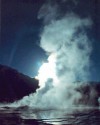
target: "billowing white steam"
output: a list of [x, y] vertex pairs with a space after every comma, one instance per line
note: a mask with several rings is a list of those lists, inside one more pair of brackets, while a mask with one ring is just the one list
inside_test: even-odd
[[82, 19], [77, 16], [77, 15], [70, 13], [72, 14], [68, 14], [62, 18], [55, 20], [51, 21], [51, 23], [45, 25], [43, 30], [41, 34], [40, 46], [44, 49], [49, 56], [48, 58], [48, 62], [43, 64], [40, 68], [39, 73], [37, 76], [40, 81], [40, 89], [38, 89], [36, 93], [29, 96], [25, 97], [20, 101], [16, 103], [13, 103], [13, 105], [21, 106], [26, 105], [37, 108], [64, 108], [73, 106], [74, 104], [78, 104], [78, 100], [82, 97], [81, 93], [75, 89], [78, 85], [73, 83], [76, 82], [80, 80], [83, 81], [88, 80], [89, 74], [90, 58], [91, 48], [91, 44], [87, 36], [86, 29], [90, 27], [91, 25], [91, 20], [89, 19]]
[[[40, 81], [39, 80], [40, 87], [35, 94], [31, 94], [30, 96], [25, 97], [20, 101], [16, 103], [13, 103], [13, 105], [21, 106], [26, 105], [39, 108], [64, 108], [73, 106], [74, 104], [78, 104], [78, 100], [80, 100], [82, 96], [80, 92], [76, 90], [77, 84], [74, 84], [74, 82], [81, 81], [87, 81], [89, 77], [90, 56], [91, 52], [91, 40], [90, 42], [87, 36], [87, 29], [91, 27], [92, 21], [88, 18], [80, 18], [78, 15], [71, 13], [65, 15], [60, 18], [54, 18], [57, 12], [57, 9], [54, 14], [52, 14], [54, 9], [53, 7], [49, 6], [49, 10], [47, 12], [50, 15], [46, 16], [46, 11], [45, 11], [45, 15], [40, 14], [39, 18], [43, 17], [44, 16], [45, 18], [45, 24], [43, 30], [41, 34], [40, 45], [45, 51], [48, 55], [48, 62], [44, 63], [40, 68], [39, 70], [39, 74], [37, 76]], [[43, 6], [41, 11], [44, 11], [44, 10]], [[56, 10], [57, 8], [59, 6], [56, 6]]]
[[[52, 21], [51, 23], [45, 26], [44, 27], [43, 33], [41, 35], [41, 39], [40, 44], [41, 46], [46, 52], [51, 54], [54, 53], [56, 54], [55, 58], [56, 62], [56, 75], [58, 76], [60, 83], [66, 84], [66, 82], [73, 82], [79, 80], [87, 80], [89, 74], [88, 70], [90, 65], [90, 59], [89, 59], [91, 51], [91, 43], [90, 43], [86, 34], [86, 28], [90, 27], [91, 25], [91, 20], [87, 19], [82, 19], [77, 16], [73, 14], [69, 14], [67, 15], [61, 19]], [[46, 72], [45, 70], [44, 72]]]
[[[88, 28], [91, 26], [91, 20], [89, 19], [82, 19], [77, 16], [78, 15], [71, 14], [69, 14], [64, 17], [58, 20], [54, 20], [50, 23], [44, 26], [43, 33], [42, 31], [40, 45], [49, 55], [49, 58], [54, 54], [52, 61], [48, 60], [48, 62], [40, 67], [38, 78], [41, 78], [40, 81], [40, 85], [44, 84], [42, 80], [41, 79], [44, 79], [42, 76], [45, 74], [45, 81], [45, 87], [39, 90], [38, 91], [36, 98], [38, 98], [37, 104], [40, 106], [49, 107], [47, 106], [53, 107], [62, 106], [60, 107], [65, 107], [73, 105], [75, 101], [76, 102], [81, 98], [81, 94], [80, 93], [75, 91], [75, 86], [76, 85], [70, 84], [79, 80], [84, 81], [88, 80], [89, 74], [90, 58], [91, 48], [91, 44], [87, 37], [86, 30]], [[49, 75], [48, 74], [54, 74], [52, 75], [47, 76]], [[54, 76], [56, 76], [56, 82]], [[44, 68], [42, 68], [45, 67], [46, 66], [47, 68]], [[40, 70], [43, 69], [41, 68], [45, 69], [44, 70]], [[50, 63], [52, 62], [53, 64]], [[51, 68], [56, 68], [54, 69]]]

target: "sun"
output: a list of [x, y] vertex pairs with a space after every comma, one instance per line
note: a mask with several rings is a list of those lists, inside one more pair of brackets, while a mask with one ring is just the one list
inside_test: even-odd
[[55, 54], [51, 54], [48, 59], [48, 62], [43, 63], [40, 68], [38, 72], [38, 76], [34, 77], [39, 80], [40, 87], [41, 85], [42, 87], [45, 86], [45, 82], [50, 78], [53, 79], [54, 84], [56, 84], [58, 79], [57, 80], [56, 71], [56, 55]]

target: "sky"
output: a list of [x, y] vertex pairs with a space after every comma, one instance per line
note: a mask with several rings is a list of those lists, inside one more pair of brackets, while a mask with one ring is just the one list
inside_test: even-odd
[[[8, 0], [1, 0], [1, 19], [0, 50], [0, 64], [6, 65], [16, 69], [20, 72], [21, 72], [31, 77], [33, 77], [37, 75], [39, 67], [41, 66], [43, 62], [47, 60], [47, 55], [45, 51], [40, 46], [41, 33], [45, 24], [46, 25], [52, 21], [50, 20], [55, 18], [57, 19], [63, 17], [68, 11], [73, 12], [77, 14], [80, 18], [84, 18], [87, 17], [91, 19], [93, 24], [92, 25], [91, 29], [88, 29], [87, 32], [90, 42], [91, 40], [92, 47], [92, 51], [90, 56], [91, 66], [90, 70], [91, 74], [91, 76], [90, 80], [96, 81], [100, 81], [100, 29], [100, 0]], [[52, 13], [48, 6], [46, 6], [49, 2], [51, 5], [55, 4], [54, 8], [52, 9]], [[58, 12], [56, 14], [56, 8], [59, 8], [59, 15]]]

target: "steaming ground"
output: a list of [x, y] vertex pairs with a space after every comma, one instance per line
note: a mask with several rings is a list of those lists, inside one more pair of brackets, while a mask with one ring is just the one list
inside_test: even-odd
[[[39, 83], [40, 87], [35, 94], [32, 94], [23, 98], [23, 99], [17, 102], [11, 103], [13, 104], [8, 104], [8, 106], [20, 107], [21, 106], [27, 106], [35, 108], [49, 108], [47, 109], [54, 108], [67, 108], [75, 106], [81, 107], [84, 106], [95, 106], [95, 98], [97, 97], [97, 93], [95, 89], [96, 88], [90, 87], [89, 95], [84, 95], [79, 91], [76, 90], [82, 85], [84, 86], [89, 83], [83, 84], [85, 81], [89, 81], [91, 74], [89, 70], [91, 66], [90, 58], [92, 50], [92, 46], [91, 42], [88, 37], [88, 33], [91, 28], [92, 24], [91, 18], [87, 17], [83, 18], [76, 14], [71, 11], [69, 13], [69, 11], [63, 14], [59, 13], [59, 6], [55, 1], [53, 5], [53, 3], [49, 1], [42, 6], [39, 12], [38, 18], [43, 20], [43, 26], [44, 26], [40, 35], [40, 47], [45, 51], [48, 56], [48, 58], [47, 62], [43, 64], [40, 68], [37, 76], [35, 77], [39, 79]], [[74, 1], [75, 6], [78, 3]], [[82, 83], [78, 82], [76, 81], [82, 81]], [[65, 1], [63, 0], [63, 2], [67, 2]], [[46, 9], [47, 11], [44, 10]]]
[[[41, 66], [38, 74], [37, 77], [39, 80], [40, 87], [35, 94], [32, 94], [23, 98], [23, 99], [17, 102], [11, 103], [13, 104], [8, 104], [8, 106], [15, 107], [26, 106], [34, 108], [43, 109], [47, 108], [48, 109], [61, 109], [78, 106], [78, 107], [87, 106], [95, 106], [95, 98], [97, 95], [96, 91], [93, 87], [89, 92], [89, 96], [83, 97], [83, 94], [79, 91], [77, 91], [77, 87], [78, 89], [82, 84], [83, 83], [74, 82], [79, 80], [84, 81], [88, 80], [89, 74], [91, 49], [91, 41], [89, 41], [86, 30], [91, 27], [91, 20], [88, 18], [81, 18], [77, 15], [70, 13], [61, 18], [60, 19], [51, 21], [50, 23], [45, 25], [43, 30], [41, 34], [41, 37], [40, 46], [45, 50], [49, 57], [48, 56], [48, 61]], [[83, 101], [79, 102], [83, 99]]]

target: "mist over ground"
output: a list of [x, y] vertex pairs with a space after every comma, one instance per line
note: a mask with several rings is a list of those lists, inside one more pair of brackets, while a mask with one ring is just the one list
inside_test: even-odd
[[[55, 0], [51, 1], [51, 0], [45, 2], [40, 9], [38, 13], [38, 19], [42, 20], [43, 22], [43, 26], [40, 35], [40, 46], [45, 52], [48, 56], [47, 62], [43, 64], [40, 68], [38, 72], [37, 78], [39, 79], [39, 83], [40, 87], [35, 94], [31, 94], [31, 95], [25, 97], [21, 100], [10, 105], [13, 106], [22, 106], [26, 105], [35, 108], [66, 108], [76, 106], [98, 106], [98, 99], [100, 95], [99, 92], [100, 85], [92, 84], [92, 82], [88, 82], [91, 78], [92, 77], [91, 73], [91, 69], [92, 65], [91, 56], [93, 49], [92, 40], [90, 37], [89, 33], [91, 33], [92, 26], [94, 22], [89, 14], [89, 13], [84, 12], [84, 14], [80, 14], [80, 12], [78, 12], [78, 8], [80, 8], [80, 2], [77, 0], [71, 0], [69, 3], [69, 0], [63, 0], [59, 1]], [[63, 8], [67, 4], [65, 12]], [[97, 86], [99, 86], [98, 90], [97, 91]]]

